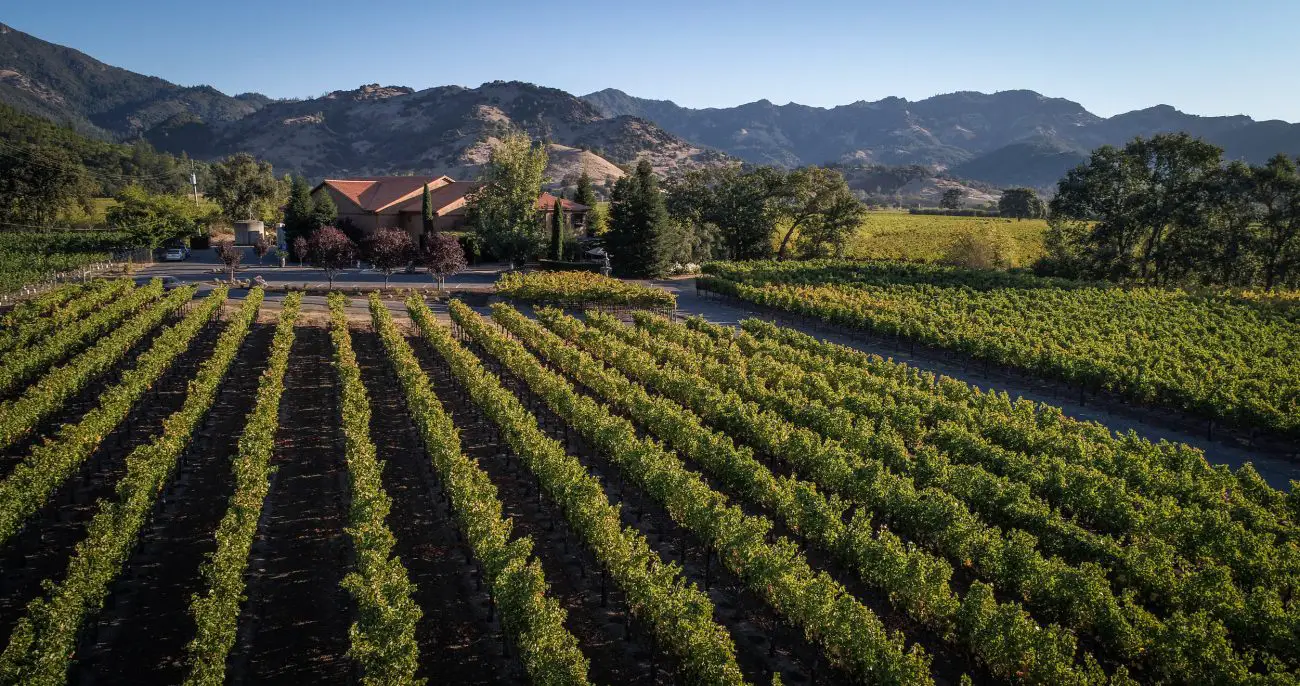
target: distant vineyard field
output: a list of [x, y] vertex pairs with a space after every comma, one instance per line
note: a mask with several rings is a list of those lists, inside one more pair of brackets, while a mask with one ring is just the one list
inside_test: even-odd
[[1043, 237], [1047, 227], [1046, 220], [1015, 220], [998, 218], [915, 215], [897, 211], [875, 211], [868, 213], [856, 235], [849, 242], [846, 256], [861, 259], [890, 259], [929, 262], [939, 261], [956, 238], [967, 231], [977, 234], [994, 233], [1009, 237], [1017, 247], [1015, 258], [1018, 265], [1027, 265], [1043, 255]]

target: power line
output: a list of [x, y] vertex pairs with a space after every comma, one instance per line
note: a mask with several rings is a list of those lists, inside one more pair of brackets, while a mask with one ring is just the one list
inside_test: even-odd
[[111, 226], [101, 229], [89, 229], [70, 227], [42, 226], [0, 221], [0, 226], [24, 229], [41, 232], [72, 232], [76, 233], [127, 232], [138, 229], [152, 228], [163, 224], [167, 221], [161, 218], [149, 223], [131, 226]]
[[[33, 147], [21, 146], [0, 138], [0, 147], [7, 148], [14, 152], [6, 152], [0, 149], [0, 156], [5, 156], [22, 161], [34, 163], [49, 168], [67, 171], [72, 168], [61, 162], [40, 156]], [[95, 169], [85, 166], [84, 162], [79, 165], [79, 169], [91, 175], [107, 180], [125, 181], [171, 179], [183, 179], [184, 172], [180, 170], [168, 173], [156, 174], [139, 174], [135, 175], [121, 174]]]

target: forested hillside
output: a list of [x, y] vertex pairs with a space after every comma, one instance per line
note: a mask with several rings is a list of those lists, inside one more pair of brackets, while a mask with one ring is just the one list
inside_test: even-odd
[[193, 167], [203, 183], [208, 174], [208, 165], [157, 151], [145, 140], [127, 144], [111, 143], [86, 137], [69, 128], [18, 111], [6, 105], [0, 105], [0, 219], [9, 229], [52, 225], [59, 217], [76, 216], [79, 207], [83, 212], [92, 198], [114, 196], [127, 186], [135, 184], [155, 193], [183, 192], [190, 188], [189, 175]]

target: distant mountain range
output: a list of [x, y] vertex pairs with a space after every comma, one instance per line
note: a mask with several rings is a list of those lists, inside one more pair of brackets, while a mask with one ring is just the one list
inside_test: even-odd
[[1074, 102], [1026, 91], [952, 93], [912, 102], [897, 97], [827, 108], [760, 101], [729, 108], [691, 109], [610, 89], [578, 97], [556, 89], [515, 82], [493, 82], [474, 88], [447, 86], [421, 90], [375, 84], [307, 100], [273, 100], [257, 93], [229, 96], [208, 86], [186, 87], [105, 64], [75, 50], [47, 42], [0, 24], [0, 101], [100, 138], [128, 140], [144, 137], [163, 150], [208, 159], [243, 150], [310, 177], [412, 173], [471, 175], [485, 160], [492, 141], [508, 130], [521, 130], [550, 143], [557, 162], [548, 173], [556, 180], [586, 167], [600, 179], [613, 179], [637, 159], [649, 159], [660, 172], [718, 163], [727, 158], [791, 167], [807, 164], [923, 165], [951, 176], [998, 185], [1050, 186], [1095, 147], [1162, 132], [1185, 131], [1223, 147], [1228, 157], [1261, 162], [1277, 152], [1300, 155], [1300, 125], [1277, 121], [1256, 121], [1247, 116], [1199, 117], [1162, 105], [1104, 119]]
[[278, 170], [292, 170], [313, 178], [414, 173], [472, 176], [486, 158], [493, 140], [509, 130], [522, 130], [551, 144], [553, 182], [587, 169], [599, 183], [623, 175], [622, 166], [647, 158], [661, 172], [717, 162], [723, 155], [690, 144], [647, 121], [629, 116], [606, 117], [594, 106], [564, 91], [516, 82], [494, 82], [475, 88], [448, 86], [422, 90], [373, 84], [308, 100], [272, 100], [259, 94], [228, 96], [208, 86], [184, 87], [105, 64], [71, 48], [55, 45], [0, 24], [0, 102], [69, 126], [84, 134], [121, 140], [144, 137], [161, 150], [209, 159], [245, 150], [273, 163]]
[[637, 98], [613, 88], [582, 96], [607, 116], [632, 115], [650, 120], [682, 138], [751, 162], [791, 166], [837, 162], [864, 162], [889, 165], [922, 164], [946, 169], [951, 175], [1003, 185], [1050, 185], [1101, 144], [1121, 145], [1134, 137], [1182, 130], [1225, 148], [1225, 156], [1259, 163], [1276, 153], [1300, 154], [1300, 125], [1277, 121], [1256, 121], [1246, 116], [1204, 117], [1186, 114], [1166, 104], [1102, 119], [1075, 102], [1023, 90], [993, 93], [957, 92], [912, 102], [898, 97], [821, 109], [797, 104], [777, 105], [765, 100], [729, 108], [689, 109], [668, 101]]

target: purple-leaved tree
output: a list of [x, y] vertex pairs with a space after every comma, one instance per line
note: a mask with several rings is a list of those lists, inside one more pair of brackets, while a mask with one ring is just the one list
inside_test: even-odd
[[242, 248], [235, 246], [232, 240], [213, 244], [213, 250], [217, 257], [229, 271], [229, 281], [233, 284], [235, 277], [235, 273], [242, 260], [243, 254]]
[[421, 257], [421, 261], [425, 269], [435, 280], [440, 290], [443, 290], [445, 278], [461, 271], [466, 267], [466, 257], [458, 239], [454, 236], [444, 233], [437, 233], [428, 237], [426, 247]]
[[270, 251], [272, 244], [263, 236], [259, 236], [254, 242], [252, 247], [255, 255], [258, 259], [259, 265], [261, 265], [264, 257]]
[[303, 236], [298, 236], [293, 239], [292, 247], [293, 253], [297, 258], [300, 267], [303, 266], [303, 262], [308, 259], [309, 246], [309, 242], [307, 238]]
[[308, 242], [308, 257], [311, 264], [325, 271], [331, 288], [333, 287], [334, 279], [338, 272], [354, 264], [357, 258], [357, 250], [355, 244], [340, 230], [331, 226], [326, 226], [315, 231]]
[[375, 268], [383, 272], [385, 278], [384, 285], [388, 285], [391, 274], [395, 271], [406, 267], [415, 258], [415, 245], [406, 231], [394, 228], [381, 228], [368, 237], [363, 245], [365, 257]]

